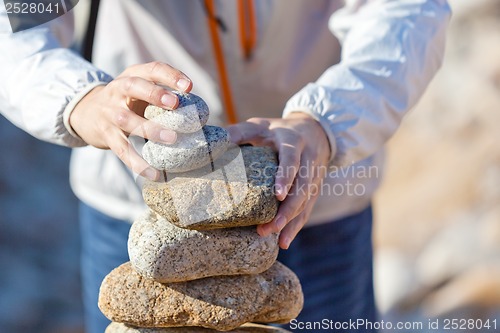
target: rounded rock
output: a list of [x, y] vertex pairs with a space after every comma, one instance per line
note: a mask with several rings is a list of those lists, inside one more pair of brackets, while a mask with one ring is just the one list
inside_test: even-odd
[[261, 237], [257, 232], [255, 227], [248, 227], [200, 231], [184, 229], [177, 227], [153, 212], [149, 212], [133, 223], [130, 231], [128, 243], [128, 250], [131, 263], [135, 270], [144, 277], [163, 283], [188, 281], [211, 276], [253, 274], [257, 274], [269, 269], [278, 256], [278, 234], [272, 234], [266, 237]]
[[[105, 333], [216, 333], [221, 331], [199, 327], [182, 327], [160, 328], [137, 328], [128, 326], [124, 324], [118, 323], [111, 323], [106, 329]], [[249, 323], [241, 326], [241, 327], [225, 332], [232, 333], [291, 333], [284, 329], [276, 327], [257, 324]]]
[[300, 283], [296, 275], [289, 268], [276, 261], [267, 271], [259, 274], [211, 277], [184, 282], [170, 283], [161, 283], [145, 278], [134, 270], [130, 263], [123, 264], [106, 276], [101, 286], [98, 304], [103, 314], [112, 321], [137, 327], [152, 328], [197, 326], [224, 331], [235, 329], [248, 322], [271, 323], [287, 323], [298, 316], [303, 306], [303, 295]]
[[143, 188], [143, 197], [147, 205], [154, 211], [178, 227], [197, 230], [203, 230], [264, 224], [272, 220], [278, 211], [279, 203], [274, 192], [275, 178], [278, 167], [277, 154], [267, 147], [235, 146], [229, 149], [214, 164], [214, 171], [200, 170], [175, 175], [164, 182], [145, 181]]
[[227, 131], [223, 128], [215, 126], [204, 126], [202, 129], [194, 133], [179, 133], [176, 142], [170, 145], [162, 144], [149, 141], [144, 145], [142, 152], [143, 158], [152, 166], [159, 170], [164, 170], [165, 172], [176, 173], [191, 171], [212, 163], [226, 151], [230, 145], [229, 135]]
[[148, 119], [158, 123], [165, 127], [180, 133], [192, 133], [200, 130], [207, 123], [209, 116], [209, 108], [203, 99], [196, 95], [192, 94], [186, 94], [174, 91], [174, 93], [178, 96], [179, 102], [178, 107], [174, 110], [169, 110], [153, 105], [146, 107], [144, 115], [146, 119]]

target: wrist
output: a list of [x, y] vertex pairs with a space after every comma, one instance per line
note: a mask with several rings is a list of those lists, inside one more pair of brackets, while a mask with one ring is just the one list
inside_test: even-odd
[[64, 124], [68, 132], [74, 137], [83, 141], [83, 140], [76, 129], [75, 123], [78, 122], [74, 120], [79, 116], [75, 117], [75, 113], [80, 114], [85, 105], [84, 100], [94, 94], [100, 90], [104, 88], [107, 83], [99, 82], [87, 86], [82, 90], [76, 94], [73, 98], [68, 104], [65, 109], [63, 115]]
[[328, 161], [332, 161], [336, 153], [336, 143], [332, 135], [330, 135], [327, 129], [328, 125], [324, 124], [312, 114], [307, 111], [297, 110], [289, 110], [283, 117], [283, 119], [290, 119], [301, 120], [309, 124], [311, 129], [311, 135], [317, 135], [322, 138], [324, 138], [325, 145], [324, 145], [328, 152], [326, 153]]

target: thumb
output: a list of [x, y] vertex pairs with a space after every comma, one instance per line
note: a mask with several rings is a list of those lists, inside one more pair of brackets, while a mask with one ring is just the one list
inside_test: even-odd
[[263, 135], [265, 135], [268, 130], [268, 126], [262, 124], [258, 124], [246, 121], [244, 122], [229, 126], [227, 128], [232, 142], [238, 145], [241, 144], [254, 144], [258, 143]]

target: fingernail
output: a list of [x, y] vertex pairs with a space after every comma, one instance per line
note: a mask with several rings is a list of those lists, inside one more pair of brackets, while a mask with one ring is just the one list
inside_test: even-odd
[[182, 78], [178, 80], [176, 84], [177, 84], [177, 86], [181, 91], [185, 91], [189, 88], [190, 84], [190, 81]]
[[175, 132], [168, 130], [161, 130], [160, 135], [160, 140], [164, 142], [165, 143], [170, 144], [175, 143], [177, 136]]
[[165, 106], [170, 109], [172, 109], [176, 106], [177, 102], [177, 97], [174, 96], [169, 94], [164, 94], [161, 98], [161, 103]]
[[275, 184], [275, 187], [276, 195], [282, 195], [283, 193], [283, 189], [281, 185], [279, 184]]
[[276, 221], [276, 225], [280, 231], [286, 226], [287, 222], [286, 218], [282, 216], [279, 216]]
[[143, 173], [144, 177], [145, 177], [151, 180], [155, 181], [158, 177], [158, 171], [152, 168], [147, 168]]
[[284, 249], [288, 249], [291, 243], [291, 239], [287, 237], [283, 240]]

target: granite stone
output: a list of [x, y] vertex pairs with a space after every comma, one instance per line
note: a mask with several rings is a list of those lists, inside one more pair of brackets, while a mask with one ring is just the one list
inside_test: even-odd
[[143, 277], [134, 270], [130, 263], [126, 263], [113, 270], [104, 280], [101, 286], [99, 298], [99, 308], [108, 319], [133, 326], [149, 328], [197, 326], [224, 331], [234, 329], [248, 322], [271, 323], [287, 323], [298, 315], [303, 305], [303, 296], [299, 280], [293, 272], [279, 262], [275, 262], [269, 270], [259, 274], [213, 277], [184, 282], [163, 284]]
[[207, 123], [209, 116], [209, 109], [206, 103], [199, 96], [192, 94], [186, 94], [174, 91], [173, 92], [178, 96], [179, 102], [178, 107], [174, 110], [168, 110], [150, 104], [145, 110], [144, 117], [158, 123], [165, 127], [181, 133], [191, 133], [199, 131]]
[[278, 248], [277, 234], [272, 234], [266, 237], [259, 236], [254, 226], [246, 227], [200, 231], [184, 229], [177, 227], [153, 212], [148, 212], [132, 224], [128, 241], [128, 250], [131, 263], [134, 269], [141, 275], [159, 282], [182, 282], [212, 276], [248, 274], [256, 274], [267, 270], [276, 260], [278, 253]]
[[[200, 327], [181, 327], [159, 328], [138, 328], [119, 323], [111, 323], [106, 329], [105, 333], [216, 333], [221, 331]], [[257, 324], [249, 323], [241, 326], [233, 330], [225, 331], [229, 333], [291, 333], [284, 329], [276, 327]]]
[[275, 177], [278, 163], [276, 155], [270, 148], [246, 146], [241, 147], [235, 146], [230, 149], [213, 164], [213, 169], [204, 168], [190, 172], [167, 177], [166, 182], [157, 182], [145, 181], [143, 188], [143, 197], [149, 207], [172, 223], [183, 228], [201, 230], [263, 224], [272, 220], [276, 215], [279, 203], [274, 193]]
[[230, 145], [229, 136], [228, 132], [223, 128], [214, 126], [206, 126], [194, 133], [177, 133], [177, 141], [173, 144], [168, 145], [149, 141], [143, 147], [142, 154], [145, 160], [151, 165], [159, 170], [164, 170], [165, 172], [174, 173], [184, 172], [200, 168], [206, 165], [210, 165], [228, 149]]

